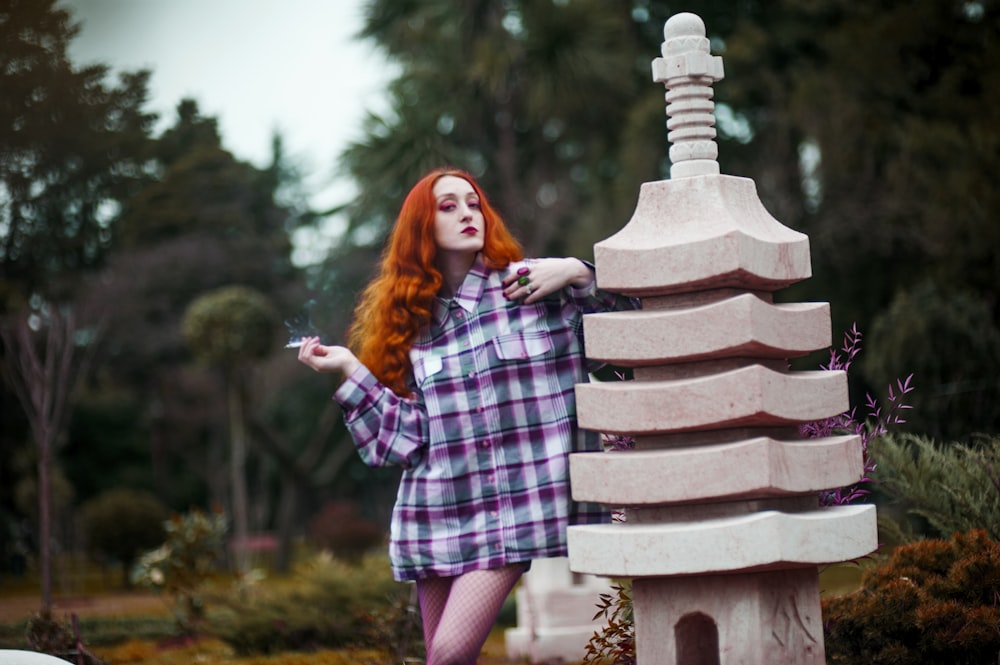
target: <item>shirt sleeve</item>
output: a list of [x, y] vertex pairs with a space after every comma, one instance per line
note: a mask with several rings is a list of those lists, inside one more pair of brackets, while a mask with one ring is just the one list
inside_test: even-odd
[[375, 467], [395, 465], [410, 468], [420, 459], [424, 452], [428, 438], [427, 413], [420, 399], [400, 397], [384, 385], [365, 367], [361, 366], [350, 375], [333, 396], [343, 409], [345, 422], [361, 458], [367, 465]]

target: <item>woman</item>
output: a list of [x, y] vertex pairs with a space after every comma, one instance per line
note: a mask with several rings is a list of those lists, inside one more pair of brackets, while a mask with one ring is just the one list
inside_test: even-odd
[[416, 580], [423, 621], [428, 664], [474, 663], [507, 595], [533, 558], [566, 555], [566, 525], [606, 519], [599, 507], [571, 503], [568, 480], [568, 454], [573, 450], [600, 449], [596, 435], [576, 430], [574, 384], [586, 380], [582, 350], [582, 313], [627, 306], [627, 301], [597, 290], [592, 268], [572, 257], [523, 260], [521, 249], [470, 174], [441, 168], [420, 179], [406, 198], [382, 259], [381, 272], [364, 291], [349, 335], [353, 349], [321, 345], [317, 338], [305, 339], [298, 360], [319, 372], [340, 372], [346, 377], [335, 395], [363, 461], [372, 466], [398, 464], [404, 468], [391, 523], [390, 558], [396, 580]]

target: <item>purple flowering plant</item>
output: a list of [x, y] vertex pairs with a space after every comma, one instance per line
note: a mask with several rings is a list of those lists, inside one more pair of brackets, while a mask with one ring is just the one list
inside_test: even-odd
[[[882, 406], [876, 398], [867, 392], [865, 399], [865, 417], [858, 418], [856, 406], [839, 415], [800, 426], [800, 433], [807, 438], [817, 438], [843, 434], [854, 434], [860, 436], [864, 462], [863, 475], [856, 484], [820, 493], [820, 502], [822, 506], [845, 505], [856, 501], [871, 493], [865, 486], [872, 482], [871, 475], [877, 466], [869, 452], [869, 443], [874, 439], [887, 433], [891, 426], [905, 424], [904, 412], [913, 407], [905, 402], [905, 396], [914, 390], [912, 373], [904, 379], [897, 379], [896, 383], [888, 386], [886, 408]], [[831, 348], [829, 362], [819, 367], [823, 370], [848, 372], [854, 360], [861, 350], [862, 335], [855, 322], [850, 329], [844, 333], [843, 343], [840, 349]]]

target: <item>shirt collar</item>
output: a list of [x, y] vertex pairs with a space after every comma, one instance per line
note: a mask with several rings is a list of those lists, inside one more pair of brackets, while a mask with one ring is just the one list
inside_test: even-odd
[[474, 312], [482, 296], [489, 275], [489, 271], [484, 262], [481, 254], [477, 254], [474, 262], [458, 290], [452, 298], [448, 299], [436, 297], [432, 309], [432, 316], [437, 325], [442, 325], [448, 314], [449, 310], [453, 303], [458, 305], [470, 313]]

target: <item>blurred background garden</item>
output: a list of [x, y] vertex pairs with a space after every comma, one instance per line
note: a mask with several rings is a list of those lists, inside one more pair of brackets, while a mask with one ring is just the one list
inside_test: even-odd
[[[286, 321], [312, 324], [327, 341], [342, 341], [358, 291], [369, 278], [404, 192], [429, 168], [448, 163], [474, 172], [531, 255], [592, 256], [592, 246], [628, 222], [641, 183], [668, 177], [663, 87], [651, 81], [649, 63], [659, 52], [664, 21], [681, 10], [700, 14], [727, 75], [715, 88], [721, 172], [753, 179], [770, 214], [810, 237], [813, 277], [778, 294], [781, 300], [831, 302], [835, 345], [856, 325], [861, 334], [849, 373], [856, 421], [888, 424], [888, 434], [872, 438], [872, 501], [879, 503], [884, 551], [836, 590], [860, 601], [831, 600], [857, 627], [827, 636], [831, 662], [995, 662], [1000, 643], [1000, 293], [1000, 4], [994, 0], [809, 0], [668, 2], [657, 0], [360, 0], [361, 40], [387, 62], [386, 86], [339, 152], [323, 156], [351, 195], [317, 198], [314, 166], [298, 161], [277, 129], [263, 165], [237, 153], [198, 97], [177, 98], [169, 115], [149, 109], [154, 70], [121, 70], [69, 56], [81, 20], [69, 5], [50, 0], [0, 0], [0, 592], [0, 649], [42, 644], [74, 650], [76, 637], [108, 663], [222, 661], [265, 656], [330, 649], [329, 662], [396, 662], [422, 654], [408, 586], [392, 583], [383, 547], [397, 479], [393, 471], [368, 469], [358, 460], [331, 396], [332, 380], [304, 370], [287, 349]], [[873, 572], [893, 548], [911, 542], [890, 572]], [[830, 359], [828, 350], [795, 362], [815, 369]], [[893, 586], [903, 568], [914, 589]], [[968, 648], [968, 660], [938, 659]], [[957, 646], [960, 625], [976, 629]], [[90, 611], [101, 597], [109, 611]]]

